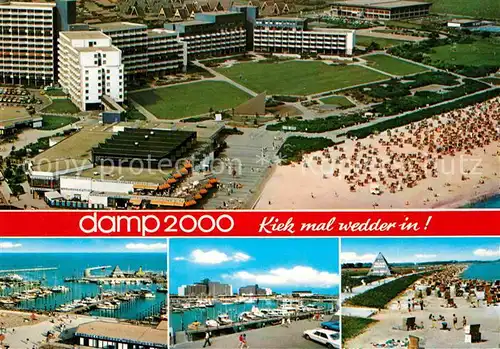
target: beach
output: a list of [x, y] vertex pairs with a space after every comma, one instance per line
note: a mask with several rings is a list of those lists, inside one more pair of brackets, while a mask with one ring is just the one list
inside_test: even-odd
[[358, 140], [347, 139], [344, 143], [325, 150], [305, 155], [302, 162], [284, 166], [278, 166], [267, 183], [255, 208], [263, 210], [288, 209], [350, 209], [457, 208], [500, 193], [500, 134], [498, 128], [500, 117], [500, 97], [487, 102], [448, 113]]
[[[398, 341], [404, 341], [411, 335], [420, 338], [420, 347], [435, 348], [492, 348], [500, 346], [500, 305], [483, 301], [472, 301], [465, 296], [457, 296], [455, 290], [449, 291], [451, 298], [456, 306], [448, 306], [449, 302], [444, 297], [440, 297], [434, 292], [423, 298], [424, 310], [420, 309], [418, 302], [412, 311], [408, 311], [407, 304], [409, 300], [418, 299], [418, 285], [425, 287], [432, 284], [448, 285], [455, 285], [459, 283], [468, 287], [480, 287], [485, 284], [480, 281], [461, 280], [459, 276], [467, 267], [463, 265], [444, 268], [443, 272], [422, 279], [416, 283], [417, 287], [410, 288], [389, 303], [386, 309], [382, 310], [370, 318], [379, 321], [369, 327], [361, 334], [346, 343], [345, 348], [358, 348], [375, 347], [392, 339]], [[473, 344], [466, 342], [463, 322], [464, 316], [467, 325], [480, 324], [481, 341]], [[419, 328], [408, 331], [403, 325], [403, 320], [408, 317], [415, 317], [415, 323]], [[456, 327], [452, 326], [454, 314], [458, 320]], [[447, 323], [448, 330], [441, 329], [443, 321]], [[442, 315], [445, 320], [437, 320]], [[431, 321], [432, 317], [436, 317], [436, 321]], [[399, 300], [401, 307], [397, 306]]]

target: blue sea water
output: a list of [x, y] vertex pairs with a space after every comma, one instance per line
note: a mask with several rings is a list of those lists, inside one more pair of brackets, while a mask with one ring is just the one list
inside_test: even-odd
[[500, 208], [500, 194], [493, 196], [485, 200], [474, 203], [465, 207], [469, 208]]
[[493, 32], [495, 33], [500, 32], [500, 26], [483, 26], [472, 30], [476, 31], [489, 32]]
[[463, 278], [468, 279], [478, 279], [482, 280], [491, 281], [500, 280], [500, 260], [495, 262], [487, 263], [478, 263], [470, 265], [464, 272], [462, 275]]
[[[54, 293], [50, 296], [22, 302], [17, 306], [22, 309], [53, 310], [62, 304], [86, 297], [93, 297], [100, 293], [101, 287], [103, 291], [112, 290], [118, 292], [123, 292], [135, 290], [146, 287], [143, 285], [105, 285], [74, 283], [63, 282], [65, 278], [82, 277], [85, 268], [100, 266], [112, 266], [105, 271], [97, 270], [92, 272], [93, 275], [108, 275], [117, 264], [122, 271], [137, 271], [141, 266], [144, 271], [149, 271], [161, 273], [166, 273], [167, 267], [167, 257], [165, 253], [32, 253], [0, 253], [0, 270], [23, 269], [41, 267], [55, 267], [59, 269], [53, 271], [23, 272], [15, 273], [27, 280], [42, 280], [42, 286], [52, 287], [62, 285], [70, 288], [70, 292], [62, 293]], [[96, 316], [113, 317], [125, 319], [140, 319], [157, 312], [162, 305], [166, 303], [166, 295], [162, 293], [156, 293], [156, 297], [152, 299], [145, 299], [139, 298], [129, 302], [123, 302], [117, 310], [95, 310], [91, 314]], [[0, 292], [0, 296], [9, 294], [12, 290], [7, 289]], [[156, 292], [156, 284], [149, 287], [152, 292]]]

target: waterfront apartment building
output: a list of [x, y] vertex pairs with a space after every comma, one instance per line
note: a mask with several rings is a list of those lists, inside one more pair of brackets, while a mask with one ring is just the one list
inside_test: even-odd
[[53, 84], [55, 80], [54, 60], [55, 54], [55, 3], [8, 2], [0, 3], [0, 28], [1, 32], [0, 47], [0, 66], [1, 82], [9, 84], [18, 84], [40, 86]]
[[268, 291], [265, 290], [267, 289], [258, 288], [260, 287], [256, 284], [257, 285], [251, 285], [239, 288], [239, 295], [242, 296], [250, 296], [267, 295]]
[[382, 0], [350, 0], [346, 1], [340, 1], [332, 4], [331, 12], [333, 16], [355, 18], [379, 20], [396, 20], [423, 17], [428, 16], [432, 3], [428, 2], [414, 1]]
[[212, 56], [217, 56], [234, 54], [246, 51], [246, 17], [245, 13], [239, 12], [224, 12], [216, 12], [196, 13], [194, 20], [170, 23], [164, 25], [165, 29], [175, 31], [179, 40], [186, 43], [187, 55], [188, 59]]
[[122, 51], [122, 58], [125, 69], [125, 76], [132, 78], [147, 75], [161, 76], [169, 73], [181, 71], [186, 65], [184, 50], [184, 44], [178, 40], [176, 32], [164, 29], [158, 29], [148, 30], [147, 25], [127, 22], [114, 22], [92, 25], [91, 29], [98, 30], [107, 35], [112, 39], [112, 44]]
[[82, 111], [100, 108], [102, 95], [106, 95], [118, 102], [124, 102], [124, 67], [122, 63], [121, 51], [111, 44], [111, 38], [101, 32], [93, 31], [60, 32], [59, 43], [59, 83], [68, 94], [75, 105], [79, 107]]
[[205, 282], [196, 283], [192, 285], [184, 285], [178, 288], [178, 296], [201, 297], [207, 297], [232, 296], [232, 286], [228, 284], [224, 284], [219, 282], [207, 281], [203, 281]]
[[343, 29], [315, 28], [310, 30], [308, 27], [308, 22], [306, 18], [273, 17], [257, 18], [254, 30], [254, 51], [258, 52], [275, 53], [288, 53], [292, 54], [313, 53], [328, 55], [337, 55], [344, 56], [353, 54], [355, 43], [355, 31]]
[[228, 284], [223, 284], [219, 282], [209, 282], [208, 285], [208, 294], [210, 297], [225, 296], [231, 296], [232, 294], [232, 286]]

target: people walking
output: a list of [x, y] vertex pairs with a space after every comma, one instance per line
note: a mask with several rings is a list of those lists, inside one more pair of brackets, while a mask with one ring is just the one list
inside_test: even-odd
[[457, 327], [458, 319], [456, 315], [454, 313], [453, 316], [453, 327], [456, 331]]
[[424, 309], [424, 302], [422, 298], [420, 301], [420, 307], [423, 312]]
[[205, 339], [203, 347], [204, 349], [208, 343], [208, 346], [211, 346], [210, 337], [210, 332], [206, 331], [205, 335]]
[[467, 321], [465, 316], [464, 315], [462, 321], [462, 325], [463, 327], [461, 328], [465, 328], [466, 324], [467, 326]]

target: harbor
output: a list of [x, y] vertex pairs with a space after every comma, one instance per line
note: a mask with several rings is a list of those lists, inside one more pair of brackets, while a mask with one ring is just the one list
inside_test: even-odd
[[[162, 257], [153, 255], [151, 261], [134, 255], [114, 254], [102, 258], [113, 263], [97, 264], [93, 266], [88, 266], [89, 260], [85, 254], [71, 256], [71, 263], [64, 264], [64, 260], [70, 256], [66, 254], [46, 254], [49, 260], [59, 260], [48, 267], [28, 266], [18, 267], [14, 266], [0, 270], [0, 308], [21, 310], [47, 315], [55, 312], [67, 314], [80, 314], [101, 317], [140, 321], [158, 321], [167, 318], [166, 311], [166, 303], [167, 283], [166, 268], [159, 268]], [[7, 261], [1, 257], [3, 267], [8, 263], [27, 263], [35, 258], [25, 258]], [[130, 263], [124, 270], [120, 265], [120, 258]], [[151, 269], [141, 266], [145, 261]]]

